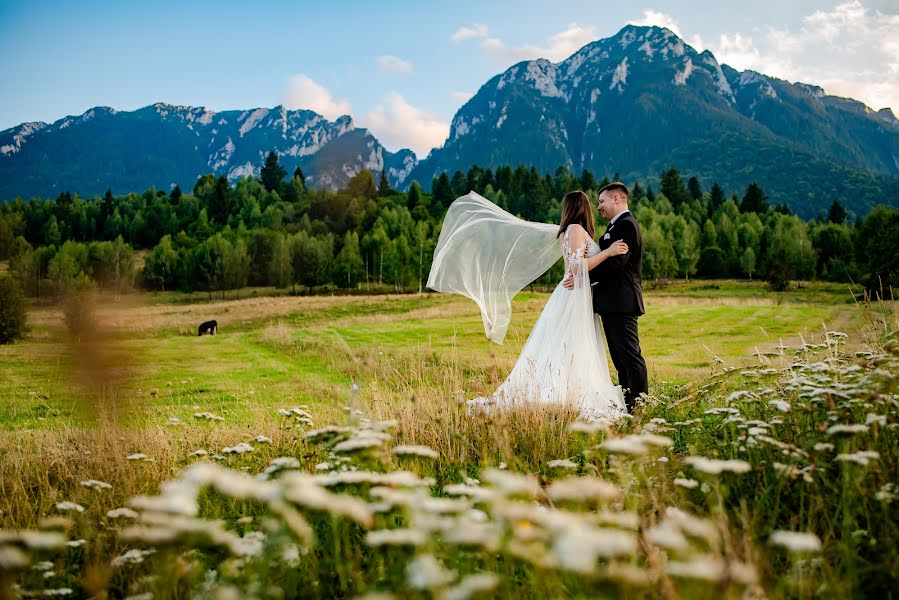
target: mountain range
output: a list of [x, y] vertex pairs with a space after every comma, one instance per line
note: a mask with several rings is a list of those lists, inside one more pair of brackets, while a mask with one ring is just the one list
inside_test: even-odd
[[210, 171], [230, 178], [257, 173], [268, 150], [276, 150], [290, 173], [299, 165], [313, 187], [338, 187], [362, 169], [386, 170], [392, 184], [403, 189], [416, 179], [427, 189], [433, 177], [441, 172], [522, 164], [550, 173], [561, 165], [578, 174], [585, 167], [600, 177], [618, 173], [626, 181], [655, 182], [662, 169], [674, 164], [685, 174], [696, 175], [707, 188], [715, 180], [727, 190], [741, 192], [752, 180], [760, 184], [773, 204], [783, 202], [803, 216], [814, 216], [837, 198], [861, 215], [879, 202], [899, 206], [899, 122], [890, 109], [874, 111], [859, 101], [827, 95], [820, 87], [777, 79], [751, 70], [740, 71], [719, 63], [710, 51], [698, 52], [668, 29], [628, 25], [612, 37], [590, 43], [559, 64], [543, 59], [521, 62], [488, 80], [454, 115], [447, 141], [420, 161], [409, 149], [389, 153], [368, 130], [356, 127], [348, 115], [331, 122], [312, 111], [279, 108], [216, 112], [205, 109], [156, 104], [129, 113], [101, 107], [51, 123], [26, 123], [0, 133], [0, 200], [14, 196], [53, 195], [68, 189], [83, 194], [146, 189], [150, 185], [191, 187], [197, 176]]

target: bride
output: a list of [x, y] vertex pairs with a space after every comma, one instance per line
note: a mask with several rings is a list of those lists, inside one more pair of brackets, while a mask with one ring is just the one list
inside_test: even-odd
[[592, 207], [585, 192], [573, 191], [563, 199], [561, 225], [528, 222], [513, 216], [474, 191], [459, 198], [449, 207], [437, 245], [427, 286], [437, 291], [458, 293], [474, 300], [480, 308], [487, 338], [502, 345], [511, 315], [511, 301], [515, 294], [545, 272], [561, 257], [565, 259], [566, 275], [573, 274], [574, 290], [566, 289], [560, 282], [552, 293], [508, 377], [492, 395], [468, 401], [471, 408], [512, 408], [538, 404], [570, 403], [578, 407], [583, 418], [616, 418], [626, 413], [620, 386], [613, 385], [607, 363], [604, 335], [600, 319], [593, 311], [588, 271], [608, 258], [628, 251], [626, 243], [617, 242], [602, 252], [593, 240], [595, 229]]

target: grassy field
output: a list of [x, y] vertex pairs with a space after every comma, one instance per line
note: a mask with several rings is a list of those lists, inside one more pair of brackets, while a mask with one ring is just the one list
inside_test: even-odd
[[[80, 596], [114, 597], [151, 593], [156, 597], [182, 597], [201, 590], [239, 597], [340, 597], [393, 590], [399, 597], [468, 597], [481, 588], [485, 597], [743, 597], [747, 595], [840, 597], [884, 590], [899, 580], [899, 565], [889, 546], [899, 538], [888, 504], [871, 498], [899, 493], [894, 423], [898, 415], [888, 335], [897, 327], [896, 307], [860, 305], [847, 288], [816, 283], [775, 295], [758, 283], [674, 282], [647, 290], [647, 314], [639, 321], [652, 398], [627, 422], [591, 425], [585, 435], [568, 430], [575, 415], [563, 408], [473, 419], [459, 406], [464, 399], [491, 391], [508, 371], [548, 296], [537, 291], [518, 295], [505, 346], [487, 343], [474, 303], [448, 294], [296, 297], [249, 290], [227, 299], [171, 293], [100, 298], [95, 308], [96, 326], [75, 339], [67, 332], [59, 306], [32, 306], [28, 338], [0, 349], [0, 596], [54, 589]], [[834, 459], [809, 459], [833, 423], [867, 422], [879, 462], [865, 472]], [[771, 549], [767, 537], [779, 529], [814, 532], [828, 559]], [[682, 463], [690, 455], [749, 462], [751, 474], [710, 476]], [[360, 488], [314, 478], [347, 472], [388, 474], [406, 468], [411, 482], [391, 481]], [[75, 545], [61, 551], [35, 546], [11, 531], [64, 529]], [[152, 508], [175, 489], [191, 489], [200, 511]], [[122, 528], [107, 514], [140, 494], [138, 526]], [[569, 469], [592, 491], [577, 491], [580, 504], [552, 486]], [[433, 448], [439, 460], [392, 453], [385, 447], [393, 443]], [[829, 393], [823, 403], [801, 397], [800, 376]], [[498, 537], [454, 543], [452, 531], [488, 529]], [[220, 335], [196, 337], [198, 323], [217, 318]], [[863, 439], [852, 438], [835, 445], [844, 453], [868, 451]], [[414, 490], [422, 487], [450, 503], [437, 511]], [[241, 478], [267, 470], [286, 473], [255, 480], [262, 493]], [[142, 549], [158, 550], [126, 564], [113, 559]], [[643, 449], [631, 453], [602, 445], [616, 439]], [[445, 486], [461, 484], [469, 495], [453, 499]], [[345, 428], [316, 437], [310, 430], [330, 424]], [[600, 548], [572, 532], [594, 530]], [[81, 482], [107, 481], [113, 488], [95, 491]], [[341, 441], [361, 444], [359, 452], [338, 451]], [[252, 453], [226, 452], [242, 442], [252, 444]], [[28, 555], [30, 566], [14, 566], [17, 551]], [[267, 540], [251, 553], [243, 546], [249, 539]], [[378, 541], [377, 530], [398, 530], [388, 541]], [[592, 564], [579, 563], [568, 554], [593, 557]], [[75, 502], [86, 511], [69, 510], [59, 502]], [[296, 463], [276, 468], [278, 456]], [[619, 542], [627, 551], [606, 554]]]
[[[508, 372], [548, 296], [541, 293], [522, 293], [517, 297], [507, 341], [502, 347], [487, 342], [474, 304], [461, 297], [435, 294], [383, 296], [294, 297], [288, 296], [216, 300], [172, 294], [137, 294], [101, 303], [97, 310], [103, 352], [115, 352], [118, 367], [128, 368], [122, 382], [163, 424], [170, 416], [189, 417], [194, 406], [231, 413], [242, 418], [258, 409], [267, 410], [288, 401], [313, 404], [326, 412], [345, 403], [353, 382], [361, 385], [363, 398], [370, 402], [375, 387], [401, 402], [408, 390], [383, 385], [384, 376], [401, 364], [428, 361], [437, 368], [449, 364], [468, 375], [460, 392], [469, 397], [487, 392], [503, 374]], [[771, 352], [777, 345], [820, 336], [825, 328], [855, 332], [863, 329], [864, 315], [847, 290], [824, 286], [774, 296], [761, 285], [698, 282], [692, 285], [675, 284], [647, 293], [647, 315], [640, 320], [641, 338], [653, 386], [680, 385], [708, 376], [716, 365], [713, 355], [734, 366], [758, 363], [755, 352]], [[78, 385], [73, 386], [83, 348], [68, 337], [60, 307], [42, 305], [30, 311], [31, 333], [26, 341], [0, 349], [0, 427], [10, 429], [35, 428], [77, 417]], [[219, 336], [196, 337], [196, 325], [212, 317], [219, 321]]]

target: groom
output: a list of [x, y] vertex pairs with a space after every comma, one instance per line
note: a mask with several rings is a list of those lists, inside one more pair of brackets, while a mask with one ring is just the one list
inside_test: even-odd
[[[602, 217], [610, 221], [607, 229], [598, 241], [601, 250], [606, 250], [614, 241], [623, 240], [630, 249], [626, 254], [612, 257], [597, 265], [589, 274], [593, 291], [593, 311], [600, 315], [612, 360], [618, 374], [619, 383], [624, 390], [624, 397], [628, 410], [632, 413], [638, 397], [648, 392], [647, 369], [641, 353], [638, 332], [638, 317], [644, 313], [642, 294], [642, 239], [639, 225], [628, 209], [629, 192], [622, 182], [613, 182], [600, 189], [598, 209]], [[565, 281], [566, 287], [573, 288], [573, 282]]]

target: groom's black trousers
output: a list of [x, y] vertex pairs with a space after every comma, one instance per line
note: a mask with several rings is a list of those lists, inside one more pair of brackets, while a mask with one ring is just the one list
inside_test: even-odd
[[618, 374], [619, 383], [624, 390], [625, 402], [629, 412], [633, 412], [637, 397], [643, 393], [648, 393], [648, 381], [646, 364], [642, 356], [639, 341], [637, 316], [632, 314], [620, 314], [612, 313], [601, 315], [602, 324], [612, 360]]

